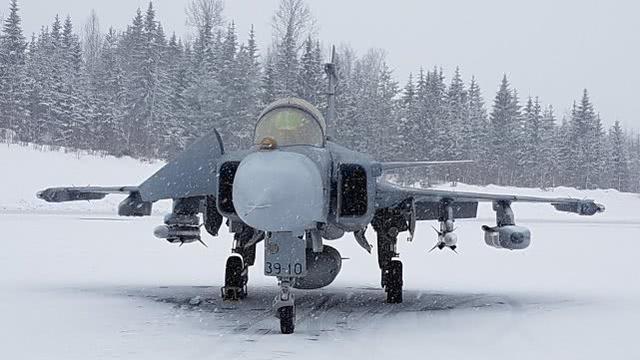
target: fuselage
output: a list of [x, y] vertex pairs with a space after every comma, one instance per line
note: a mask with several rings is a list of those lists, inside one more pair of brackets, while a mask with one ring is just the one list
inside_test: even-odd
[[379, 172], [372, 160], [366, 155], [348, 149], [327, 140], [322, 146], [299, 145], [269, 148], [255, 146], [248, 150], [228, 153], [219, 160], [217, 205], [219, 213], [233, 220], [238, 220], [256, 229], [267, 232], [290, 231], [300, 234], [310, 230], [319, 230], [324, 239], [333, 240], [341, 237], [347, 231], [359, 231], [368, 225], [374, 216], [375, 182]]

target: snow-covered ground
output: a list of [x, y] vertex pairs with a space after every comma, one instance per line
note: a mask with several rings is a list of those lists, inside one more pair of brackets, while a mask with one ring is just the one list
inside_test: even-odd
[[[347, 258], [336, 282], [326, 289], [298, 293], [298, 322], [295, 335], [282, 336], [269, 308], [276, 291], [275, 280], [261, 276], [261, 259], [250, 275], [250, 297], [244, 303], [223, 303], [219, 298], [223, 266], [232, 241], [226, 232], [216, 239], [206, 237], [209, 248], [197, 245], [177, 247], [153, 238], [152, 229], [162, 221], [159, 215], [141, 219], [121, 219], [113, 215], [120, 198], [114, 197], [102, 202], [52, 205], [35, 200], [35, 192], [47, 186], [137, 184], [162, 164], [144, 164], [133, 160], [41, 152], [18, 146], [0, 145], [0, 227], [4, 233], [0, 255], [0, 359], [255, 359], [400, 358], [441, 359], [639, 359], [640, 347], [637, 341], [640, 318], [640, 290], [638, 254], [640, 250], [640, 196], [612, 191], [540, 190], [461, 186], [457, 189], [590, 198], [607, 205], [607, 212], [591, 218], [556, 212], [548, 205], [515, 205], [517, 223], [530, 227], [534, 236], [531, 248], [523, 252], [501, 251], [484, 246], [480, 225], [495, 221], [489, 204], [481, 204], [479, 220], [459, 220], [460, 255], [448, 251], [426, 253], [436, 240], [430, 223], [419, 224], [417, 239], [412, 243], [401, 242], [400, 250], [405, 266], [405, 302], [400, 305], [385, 305], [375, 257], [361, 250], [350, 235], [332, 244]], [[167, 210], [167, 204], [160, 204], [158, 211]]]

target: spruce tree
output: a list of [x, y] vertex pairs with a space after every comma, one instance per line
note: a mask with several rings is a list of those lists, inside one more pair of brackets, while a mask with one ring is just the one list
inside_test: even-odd
[[523, 120], [524, 124], [519, 149], [521, 150], [518, 161], [519, 172], [519, 183], [527, 187], [539, 186], [544, 176], [542, 165], [542, 152], [545, 146], [543, 138], [542, 111], [538, 98], [533, 99], [530, 96], [524, 109]]
[[628, 191], [629, 179], [629, 166], [626, 146], [625, 142], [626, 138], [619, 121], [616, 121], [609, 131], [608, 138], [608, 142], [609, 148], [607, 162], [607, 177], [609, 180], [609, 186], [620, 191]]
[[604, 136], [600, 119], [596, 113], [590, 100], [587, 90], [585, 89], [581, 100], [572, 113], [570, 125], [571, 129], [569, 140], [570, 146], [574, 149], [571, 160], [570, 169], [573, 175], [571, 180], [570, 185], [580, 188], [594, 188], [600, 185], [602, 179], [604, 164]]
[[537, 186], [542, 188], [555, 187], [559, 180], [559, 173], [560, 149], [558, 146], [558, 133], [559, 131], [556, 126], [556, 121], [554, 111], [552, 106], [549, 106], [543, 113], [541, 127], [541, 147], [539, 151], [539, 155], [541, 172], [540, 171], [541, 177]]
[[465, 166], [467, 173], [466, 180], [473, 183], [486, 184], [490, 175], [487, 170], [491, 153], [490, 144], [490, 128], [485, 107], [484, 102], [480, 88], [474, 76], [472, 77], [468, 93], [468, 117], [465, 122], [467, 125], [468, 133], [465, 139], [466, 151], [463, 155], [465, 159], [474, 160], [474, 164], [470, 166]]
[[489, 169], [493, 173], [498, 184], [503, 185], [510, 184], [513, 179], [513, 172], [515, 168], [515, 152], [518, 145], [516, 141], [519, 128], [519, 121], [514, 94], [510, 87], [507, 77], [504, 75], [499, 89], [494, 100], [493, 109], [490, 117], [491, 123], [491, 149], [492, 155], [489, 162]]
[[17, 0], [11, 0], [10, 5], [10, 12], [4, 22], [0, 36], [0, 129], [5, 129], [20, 134], [26, 133], [29, 126], [26, 121], [28, 115], [27, 110], [28, 102], [27, 104], [28, 89], [26, 88], [27, 82], [25, 63], [25, 52], [27, 45], [22, 31], [18, 5]]
[[310, 37], [308, 37], [303, 46], [303, 52], [300, 61], [299, 88], [298, 93], [299, 97], [308, 101], [316, 106], [320, 107], [322, 101], [323, 101], [322, 97], [324, 86], [324, 74], [319, 42], [315, 41]]

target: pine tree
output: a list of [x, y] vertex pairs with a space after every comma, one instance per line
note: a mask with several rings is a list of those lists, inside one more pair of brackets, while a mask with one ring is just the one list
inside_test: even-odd
[[88, 127], [89, 126], [91, 114], [83, 99], [83, 92], [85, 88], [81, 81], [81, 72], [83, 64], [81, 46], [78, 36], [73, 31], [73, 25], [70, 17], [66, 17], [62, 30], [58, 59], [60, 62], [60, 78], [62, 82], [58, 92], [61, 119], [65, 125], [66, 133], [63, 145], [78, 148], [92, 148], [91, 140], [94, 135]]
[[22, 31], [17, 0], [11, 0], [9, 16], [5, 19], [0, 37], [0, 129], [6, 129], [19, 134], [26, 133], [29, 125], [25, 123], [28, 115], [27, 110], [27, 103], [28, 89], [26, 88], [27, 82], [25, 63], [25, 52], [27, 45]]
[[166, 144], [167, 138], [165, 122], [168, 117], [168, 77], [163, 61], [163, 56], [166, 51], [166, 40], [161, 25], [155, 20], [155, 10], [150, 2], [145, 15], [139, 8], [132, 24], [126, 32], [121, 54], [127, 65], [125, 69], [127, 81], [125, 85], [126, 91], [126, 117], [129, 124], [125, 127], [126, 131], [127, 146], [134, 155], [159, 157], [158, 150]]
[[261, 99], [263, 104], [268, 104], [276, 100], [277, 96], [276, 91], [277, 72], [276, 71], [275, 57], [272, 51], [269, 51], [267, 54], [264, 66], [264, 73], [262, 81], [262, 94]]
[[620, 191], [628, 191], [629, 179], [629, 166], [626, 146], [625, 142], [626, 138], [619, 121], [616, 121], [609, 131], [608, 139], [609, 147], [607, 162], [607, 176], [609, 180], [609, 186]]
[[446, 106], [447, 116], [446, 121], [441, 128], [441, 133], [440, 140], [449, 144], [449, 148], [445, 155], [449, 159], [457, 159], [461, 157], [463, 150], [462, 142], [467, 140], [469, 136], [469, 132], [464, 123], [464, 119], [467, 118], [468, 104], [467, 96], [468, 95], [458, 66], [456, 69], [447, 92], [446, 99], [447, 103]]
[[[397, 121], [396, 115], [397, 109], [397, 103], [396, 99], [399, 93], [398, 84], [393, 78], [393, 74], [386, 62], [383, 62], [379, 74], [378, 87], [376, 100], [377, 106], [376, 111], [377, 117], [373, 120], [377, 120], [373, 127], [390, 129], [397, 125]], [[385, 149], [386, 141], [385, 143], [386, 136], [383, 132], [377, 131], [373, 134], [371, 134], [372, 138], [368, 145], [368, 152], [376, 155], [378, 159], [387, 160], [391, 160], [392, 149], [390, 146]]]
[[258, 115], [260, 111], [260, 64], [258, 60], [258, 50], [255, 41], [255, 33], [252, 26], [247, 44], [240, 47], [237, 56], [237, 75], [235, 91], [237, 100], [235, 136], [237, 137], [237, 146], [249, 146], [252, 140], [252, 132]]
[[298, 95], [299, 87], [298, 75], [300, 71], [299, 51], [303, 42], [313, 31], [315, 21], [307, 4], [302, 0], [281, 0], [278, 8], [273, 17], [274, 38], [275, 42], [273, 47], [275, 59], [274, 64], [275, 75], [274, 81], [276, 96], [279, 98]]
[[468, 93], [468, 117], [465, 122], [467, 125], [468, 133], [465, 138], [466, 152], [463, 154], [465, 159], [475, 160], [473, 166], [466, 166], [467, 172], [466, 180], [473, 183], [486, 184], [490, 175], [487, 171], [489, 164], [488, 160], [491, 154], [490, 143], [490, 128], [485, 107], [480, 88], [474, 77], [472, 77]]
[[516, 99], [505, 74], [504, 75], [499, 89], [494, 101], [493, 109], [490, 117], [491, 123], [491, 148], [492, 156], [489, 163], [489, 168], [494, 175], [497, 183], [501, 185], [512, 184], [514, 172], [516, 165], [516, 159], [515, 152], [518, 146], [517, 142], [520, 123]]
[[556, 121], [553, 108], [554, 107], [550, 106], [544, 111], [542, 118], [541, 131], [541, 146], [539, 153], [541, 172], [541, 177], [537, 186], [542, 188], [553, 187], [558, 184], [559, 178], [560, 149], [558, 146], [558, 141], [557, 137], [559, 131], [556, 126]]
[[640, 192], [640, 134], [636, 134], [634, 135], [630, 135], [628, 141], [629, 167], [629, 191], [637, 193]]
[[121, 39], [112, 27], [106, 35], [98, 61], [93, 89], [94, 99], [93, 103], [96, 123], [94, 132], [96, 148], [118, 156], [127, 154], [132, 155], [126, 143], [127, 139], [126, 132], [128, 125], [125, 121], [126, 117], [126, 96], [124, 63], [118, 49]]
[[169, 117], [167, 118], [166, 127], [168, 138], [160, 152], [165, 156], [170, 158], [184, 148], [186, 144], [184, 141], [187, 133], [187, 100], [185, 94], [191, 80], [192, 74], [190, 70], [190, 62], [189, 56], [182, 43], [177, 37], [174, 32], [168, 43], [166, 69], [167, 67], [168, 95]]
[[276, 51], [275, 85], [276, 97], [281, 98], [293, 96], [296, 96], [298, 91], [298, 80], [299, 66], [297, 46], [296, 40], [292, 33], [287, 33], [283, 39], [277, 44]]
[[392, 150], [397, 159], [406, 159], [411, 155], [410, 151], [413, 147], [414, 141], [413, 137], [417, 129], [415, 127], [417, 122], [416, 117], [417, 113], [416, 88], [412, 73], [410, 74], [408, 80], [401, 93], [401, 97], [398, 103], [398, 108], [395, 122], [390, 129], [390, 137], [395, 139]]
[[422, 111], [424, 122], [420, 125], [425, 128], [421, 135], [432, 140], [430, 147], [424, 150], [423, 158], [438, 159], [446, 159], [449, 153], [450, 143], [444, 141], [439, 137], [444, 133], [442, 129], [446, 127], [445, 123], [447, 118], [446, 93], [446, 87], [442, 69], [434, 68], [432, 72], [427, 72], [425, 80], [426, 91]]
[[544, 177], [541, 154], [545, 146], [544, 141], [542, 118], [542, 110], [538, 98], [529, 97], [526, 105], [524, 109], [523, 119], [524, 123], [523, 130], [523, 135], [520, 140], [521, 146], [519, 147], [521, 151], [518, 161], [519, 173], [519, 183], [527, 187], [531, 187], [538, 186]]
[[315, 41], [310, 37], [308, 37], [304, 44], [302, 56], [300, 62], [299, 86], [298, 97], [304, 99], [317, 106], [321, 106], [324, 81], [324, 77], [322, 61], [319, 42]]
[[586, 89], [585, 89], [581, 100], [572, 113], [570, 125], [571, 130], [569, 140], [570, 145], [574, 149], [571, 160], [573, 164], [570, 169], [573, 175], [571, 180], [570, 185], [587, 189], [597, 187], [600, 183], [604, 165], [604, 136], [600, 119], [596, 113], [590, 100]]

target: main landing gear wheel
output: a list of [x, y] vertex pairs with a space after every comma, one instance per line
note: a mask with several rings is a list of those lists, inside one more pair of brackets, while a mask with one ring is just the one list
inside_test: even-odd
[[403, 302], [403, 289], [402, 291], [403, 281], [402, 262], [399, 260], [392, 260], [388, 264], [383, 271], [383, 281], [387, 298], [386, 302], [392, 304], [397, 304]]
[[246, 271], [242, 257], [238, 256], [230, 256], [227, 261], [225, 272], [225, 285], [222, 289], [222, 296], [223, 300], [236, 301], [241, 300], [247, 297], [247, 287], [248, 275], [245, 271]]
[[282, 334], [290, 334], [294, 333], [295, 327], [295, 306], [285, 306], [278, 309], [278, 317], [280, 320], [280, 328]]

